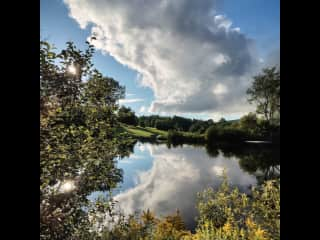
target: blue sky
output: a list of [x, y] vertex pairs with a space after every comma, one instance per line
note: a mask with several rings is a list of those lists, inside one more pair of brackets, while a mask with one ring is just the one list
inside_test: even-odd
[[[84, 30], [80, 29], [79, 24], [74, 20], [68, 16], [68, 9], [62, 0], [41, 0], [40, 11], [40, 27], [41, 37], [48, 40], [49, 42], [54, 44], [57, 49], [64, 49], [66, 41], [72, 41], [80, 48], [85, 48], [86, 46], [85, 42], [90, 32], [88, 29]], [[105, 75], [114, 78], [126, 87], [126, 92], [129, 96], [127, 97], [146, 99], [152, 102], [153, 94], [150, 89], [139, 87], [136, 80], [137, 76], [137, 72], [115, 61], [111, 56], [101, 53], [101, 51], [96, 51], [93, 61], [95, 67]], [[138, 110], [141, 105], [141, 102], [126, 104], [135, 110]], [[134, 93], [135, 95], [129, 95]]]
[[[195, 76], [189, 81], [185, 80], [185, 88], [183, 82], [175, 84], [168, 85], [168, 95], [162, 85], [162, 80], [156, 79], [146, 80], [144, 84], [138, 79], [138, 71], [144, 71], [143, 65], [130, 60], [124, 65], [126, 55], [117, 55], [112, 50], [102, 49], [108, 53], [102, 54], [99, 46], [93, 60], [95, 67], [104, 74], [117, 80], [126, 87], [127, 98], [132, 100], [124, 104], [131, 107], [138, 114], [150, 114], [147, 110], [153, 102], [155, 102], [153, 110], [161, 110], [167, 115], [173, 115], [177, 113], [184, 116], [204, 118], [213, 118], [215, 112], [220, 112], [214, 117], [223, 116], [230, 119], [239, 117], [242, 113], [249, 112], [246, 109], [235, 105], [236, 100], [231, 95], [239, 94], [239, 100], [244, 92], [238, 89], [232, 90], [230, 86], [238, 85], [239, 81], [230, 83], [226, 81], [230, 95], [230, 102], [227, 95], [221, 101], [217, 98], [211, 98], [203, 101], [202, 105], [208, 105], [207, 109], [198, 107], [196, 103], [199, 93], [190, 91], [198, 85], [192, 85], [191, 81], [199, 81], [199, 87], [208, 70], [204, 68], [203, 73]], [[59, 49], [64, 47], [66, 41], [72, 41], [81, 48], [85, 47], [85, 41], [90, 34], [92, 26], [100, 24], [101, 28], [110, 29], [101, 22], [103, 14], [97, 10], [105, 7], [109, 12], [110, 6], [115, 6], [114, 11], [121, 8], [116, 4], [108, 5], [99, 1], [82, 1], [88, 3], [82, 13], [78, 9], [82, 7], [77, 1], [68, 1], [68, 6], [61, 0], [41, 0], [40, 25], [41, 37], [52, 43]], [[279, 0], [271, 0], [267, 1], [257, 0], [227, 0], [220, 1], [216, 10], [219, 14], [232, 21], [232, 27], [237, 28], [249, 39], [254, 41], [255, 51], [255, 57], [265, 60], [274, 51], [279, 50], [280, 26]], [[139, 17], [146, 13], [148, 6], [143, 9], [135, 6], [123, 3], [121, 9], [128, 9]], [[84, 20], [90, 22], [85, 29], [81, 29], [79, 23], [83, 20], [86, 9], [91, 17], [97, 12], [96, 16], [89, 18], [97, 20]], [[248, 44], [244, 45], [241, 41], [239, 48], [235, 47], [234, 52], [241, 52]], [[183, 76], [180, 70], [173, 69], [174, 76]], [[163, 80], [164, 84], [172, 82], [170, 76]], [[75, 8], [71, 19], [68, 8]], [[125, 50], [129, 51], [131, 46], [126, 46], [126, 42], [118, 42], [125, 45]], [[96, 2], [102, 6], [96, 9], [92, 2]], [[160, 55], [155, 55], [154, 61], [161, 60]], [[162, 68], [156, 65], [155, 69], [160, 73]], [[220, 77], [222, 79], [230, 79], [230, 75]], [[224, 103], [230, 110], [223, 111]], [[180, 107], [178, 103], [185, 101], [184, 106]], [[139, 22], [140, 26], [142, 21], [146, 21], [147, 15]], [[178, 55], [174, 53], [176, 48], [172, 48], [173, 56]], [[158, 21], [166, 23], [161, 17]], [[186, 7], [186, 14], [191, 10]], [[215, 102], [210, 108], [210, 101]], [[172, 28], [172, 22], [167, 26]], [[128, 16], [124, 16], [124, 20], [127, 20]], [[148, 41], [144, 43], [148, 48]], [[196, 43], [190, 47], [200, 45]], [[205, 11], [202, 7], [198, 9]], [[146, 72], [150, 71], [146, 67]], [[117, 17], [122, 16], [118, 13]], [[117, 40], [116, 35], [113, 39]], [[182, 32], [183, 36], [187, 35]]]
[[258, 49], [261, 55], [261, 57], [265, 57], [268, 52], [273, 49], [279, 47], [280, 33], [280, 0], [225, 0], [223, 6], [223, 11], [233, 20], [236, 25], [240, 27], [242, 31], [250, 37], [256, 40]]

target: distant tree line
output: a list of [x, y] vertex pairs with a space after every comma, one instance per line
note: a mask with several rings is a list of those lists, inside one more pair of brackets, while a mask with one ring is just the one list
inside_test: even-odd
[[152, 127], [161, 130], [168, 131], [168, 139], [171, 142], [187, 142], [198, 143], [206, 141], [210, 142], [214, 142], [218, 141], [223, 142], [237, 142], [247, 140], [270, 140], [270, 132], [273, 132], [272, 138], [277, 138], [277, 134], [280, 130], [280, 126], [277, 124], [270, 124], [270, 122], [260, 117], [254, 113], [250, 113], [236, 120], [227, 120], [223, 118], [216, 122], [211, 119], [207, 120], [191, 119], [177, 116], [171, 117], [166, 117], [157, 115], [145, 116], [141, 116], [139, 117], [135, 115], [134, 111], [126, 107], [121, 107], [118, 112], [118, 118], [120, 122], [131, 125], [143, 127]]
[[171, 117], [155, 115], [147, 116], [139, 116], [141, 117], [136, 116], [133, 110], [129, 107], [122, 106], [118, 111], [118, 120], [123, 123], [136, 126], [157, 128], [157, 129], [166, 131], [171, 130], [196, 133], [202, 134], [205, 133], [206, 129], [214, 123], [212, 119], [206, 120], [192, 119], [186, 118], [179, 116], [175, 116]]
[[[151, 127], [166, 131], [171, 131], [168, 135], [168, 140], [175, 142], [194, 142], [198, 143], [203, 141], [203, 136], [199, 136], [204, 134], [206, 142], [238, 142], [246, 140], [269, 140], [276, 143], [280, 142], [280, 70], [275, 67], [263, 69], [261, 73], [253, 77], [253, 82], [251, 86], [247, 91], [248, 98], [248, 102], [256, 104], [256, 113], [250, 113], [237, 120], [228, 121], [222, 118], [216, 123], [212, 119], [206, 120], [193, 119], [177, 116], [172, 117], [155, 115], [137, 117], [132, 109], [122, 106], [118, 112], [119, 121], [127, 124], [144, 127]], [[194, 133], [187, 135], [180, 132]]]
[[178, 116], [169, 117], [165, 117], [157, 115], [153, 115], [149, 116], [143, 116], [139, 117], [138, 124], [143, 127], [152, 127], [156, 128], [160, 130], [166, 130], [164, 131], [172, 130], [188, 132], [200, 133], [200, 134], [204, 133], [209, 126], [213, 124], [213, 120], [205, 120], [191, 119]]

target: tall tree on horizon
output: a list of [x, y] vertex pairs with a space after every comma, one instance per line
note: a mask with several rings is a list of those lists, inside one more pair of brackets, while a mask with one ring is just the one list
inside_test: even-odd
[[272, 68], [267, 68], [263, 69], [261, 73], [253, 77], [254, 80], [251, 87], [247, 90], [248, 98], [249, 103], [257, 103], [257, 108], [256, 112], [263, 115], [265, 119], [270, 123], [274, 123], [275, 118], [280, 116], [280, 70], [275, 67], [270, 67]]

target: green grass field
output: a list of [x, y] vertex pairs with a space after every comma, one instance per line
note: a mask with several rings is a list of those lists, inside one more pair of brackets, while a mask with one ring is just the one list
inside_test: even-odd
[[146, 127], [142, 129], [144, 129], [144, 130], [154, 134], [159, 135], [166, 138], [168, 134], [167, 131], [160, 130], [155, 128], [147, 127]]
[[127, 132], [134, 137], [141, 138], [155, 138], [158, 136], [162, 139], [166, 139], [167, 137], [167, 132], [165, 131], [159, 130], [155, 128], [148, 127], [144, 128], [143, 127], [121, 124], [121, 126], [123, 129], [123, 130]]
[[[167, 140], [168, 138], [168, 133], [169, 132], [150, 127], [143, 127], [130, 125], [124, 124], [122, 123], [119, 130], [120, 132], [124, 132], [129, 133], [130, 136], [134, 138], [146, 139], [155, 140], [155, 139], [160, 140]], [[204, 134], [199, 134], [187, 132], [180, 132], [183, 136], [184, 137], [191, 140], [191, 141], [195, 140], [204, 139]]]

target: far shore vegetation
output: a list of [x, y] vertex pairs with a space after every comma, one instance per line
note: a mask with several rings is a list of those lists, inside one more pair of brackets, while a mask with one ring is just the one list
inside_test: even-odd
[[226, 142], [233, 143], [247, 141], [269, 141], [279, 145], [280, 137], [280, 71], [275, 67], [263, 69], [261, 74], [254, 76], [254, 80], [252, 86], [247, 90], [248, 98], [248, 102], [257, 104], [257, 109], [255, 113], [250, 113], [241, 117], [240, 119], [228, 121], [223, 118], [216, 122], [211, 119], [207, 120], [191, 119], [178, 116], [168, 117], [156, 115], [138, 117], [129, 107], [122, 106], [118, 111], [118, 118], [124, 128], [131, 136], [142, 139], [153, 139], [168, 140], [169, 142], [198, 143], [203, 143]]

